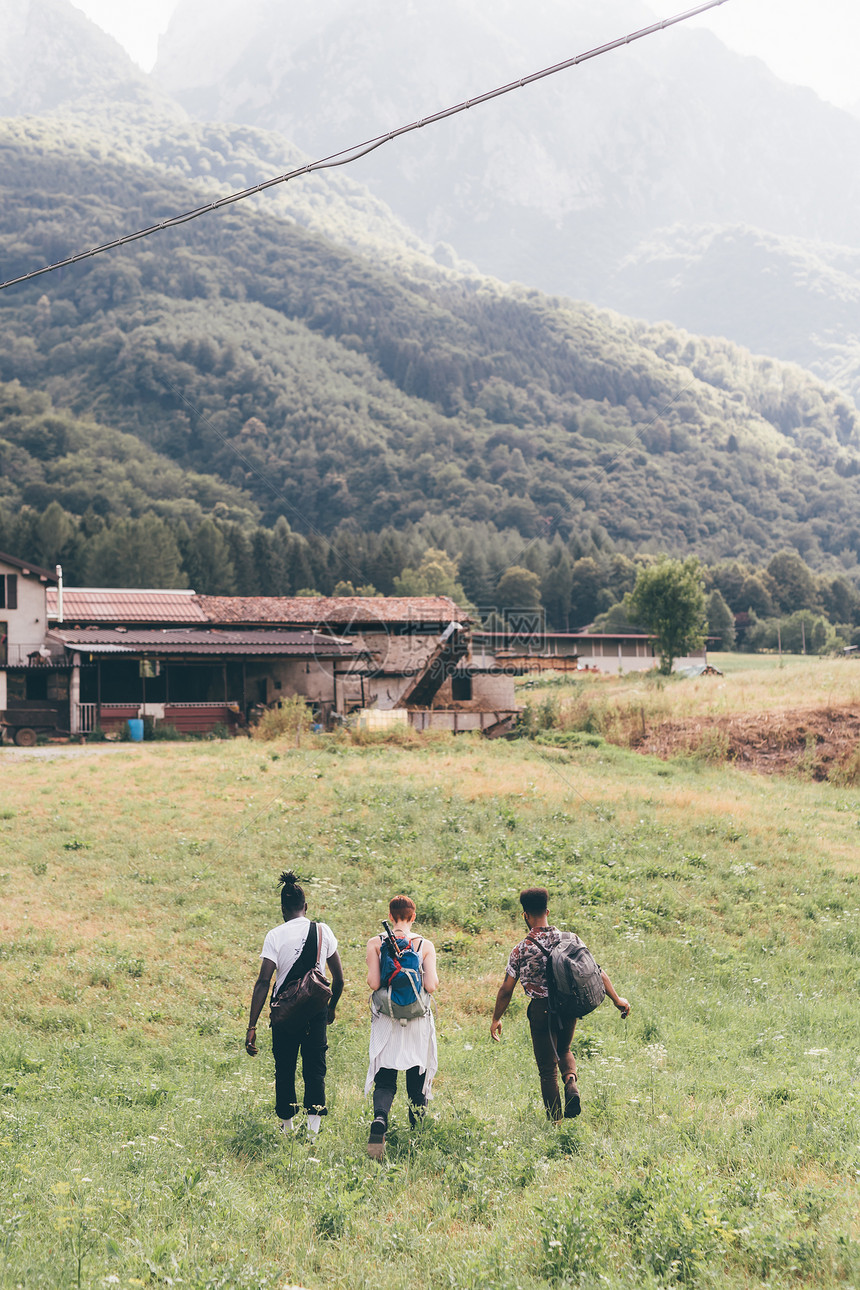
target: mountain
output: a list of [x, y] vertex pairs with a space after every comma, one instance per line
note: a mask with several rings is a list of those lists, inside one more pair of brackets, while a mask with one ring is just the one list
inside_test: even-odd
[[0, 116], [18, 116], [55, 111], [66, 112], [111, 100], [128, 108], [157, 107], [161, 112], [178, 119], [185, 114], [151, 79], [139, 70], [117, 42], [66, 0], [0, 0]]
[[[389, 267], [288, 218], [239, 205], [0, 294], [0, 378], [49, 395], [56, 408], [131, 436], [183, 471], [217, 478], [234, 491], [222, 501], [272, 523], [283, 513], [298, 531], [331, 533], [344, 524], [371, 531], [433, 517], [570, 541], [597, 532], [628, 549], [693, 550], [710, 559], [741, 555], [757, 559], [790, 543], [815, 563], [837, 559], [852, 568], [860, 550], [860, 418], [845, 400], [798, 368], [758, 358], [725, 342], [706, 341], [664, 325], [650, 327], [610, 313], [438, 266], [405, 250]], [[195, 204], [199, 185], [114, 148], [114, 139], [51, 119], [5, 122], [0, 133], [0, 258], [4, 265], [30, 266]], [[29, 458], [52, 457], [58, 450], [12, 415], [0, 421], [7, 495], [15, 504], [43, 506], [49, 492]], [[236, 165], [245, 129], [227, 126], [204, 130], [208, 152]], [[148, 502], [107, 489], [101, 506], [132, 514]], [[191, 138], [183, 126], [166, 149], [176, 159]]]
[[[845, 161], [859, 150], [860, 123], [807, 92], [783, 85], [756, 60], [734, 55], [709, 33], [677, 26], [388, 145], [360, 166], [360, 178], [430, 241], [444, 234], [485, 270], [566, 294], [588, 296], [645, 230], [685, 221], [752, 224], [775, 232], [856, 244], [860, 174]], [[359, 142], [647, 24], [656, 16], [637, 0], [542, 0], [527, 7], [513, 0], [437, 0], [433, 5], [397, 0], [331, 0], [311, 6], [273, 0], [224, 5], [213, 13], [198, 0], [182, 0], [162, 44], [154, 76], [195, 116], [275, 128], [314, 157]], [[553, 246], [524, 247], [515, 232], [532, 215], [544, 221]], [[519, 270], [536, 262], [554, 266], [551, 282]], [[487, 239], [504, 262], [486, 264]], [[606, 237], [602, 249], [593, 242], [601, 226]]]
[[[801, 240], [806, 261], [844, 259], [860, 246], [860, 171], [850, 160], [860, 152], [860, 120], [773, 76], [760, 61], [731, 53], [712, 34], [680, 25], [384, 146], [350, 170], [430, 244], [442, 244], [496, 276], [717, 335], [811, 366], [860, 400], [860, 342], [844, 336], [842, 309], [826, 312], [829, 270], [813, 285], [788, 273], [770, 311], [772, 280], [783, 272]], [[656, 17], [652, 9], [632, 0], [542, 0], [526, 7], [511, 0], [438, 0], [432, 5], [392, 0], [325, 0], [312, 6], [268, 0], [204, 5], [202, 0], [182, 0], [161, 47], [155, 77], [195, 118], [249, 123], [281, 132], [313, 156], [326, 155], [646, 25]], [[742, 227], [759, 241], [759, 256], [728, 255], [725, 243]], [[690, 254], [687, 245], [707, 228], [721, 241], [719, 256]], [[860, 290], [856, 269], [841, 268], [849, 294]], [[749, 326], [748, 297], [759, 292], [755, 329]]]
[[[132, 523], [152, 510], [172, 523], [202, 526], [207, 512], [246, 534], [283, 517], [312, 544], [321, 533], [357, 547], [368, 533], [422, 531], [457, 552], [477, 542], [513, 563], [553, 550], [695, 551], [705, 558], [742, 557], [758, 562], [784, 545], [797, 547], [813, 565], [856, 571], [860, 554], [860, 420], [845, 398], [800, 370], [717, 341], [488, 278], [447, 252], [437, 255], [350, 175], [327, 171], [0, 294], [0, 381], [12, 383], [0, 406], [3, 511], [44, 511], [55, 500], [71, 515]], [[191, 121], [162, 88], [152, 87], [80, 16], [72, 18], [66, 87], [57, 98], [44, 77], [29, 114], [0, 122], [0, 263], [9, 278], [300, 164], [305, 155], [277, 134], [250, 125]], [[308, 574], [294, 576], [293, 590], [331, 575], [323, 543]], [[39, 48], [32, 29], [17, 56], [37, 71]], [[58, 41], [71, 6], [54, 0]], [[49, 0], [18, 0], [16, 13], [32, 14]], [[655, 244], [653, 256], [678, 253], [675, 244]], [[833, 247], [827, 270], [836, 273], [840, 252]], [[377, 580], [377, 559], [362, 580]]]
[[777, 354], [801, 365], [850, 394], [860, 404], [860, 248], [766, 234], [748, 226], [675, 226], [640, 244], [616, 269], [608, 292], [622, 311], [654, 319], [680, 318], [693, 332], [729, 336], [756, 352]]

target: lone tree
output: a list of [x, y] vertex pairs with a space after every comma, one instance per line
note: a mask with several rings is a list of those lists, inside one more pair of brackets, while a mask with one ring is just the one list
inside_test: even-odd
[[696, 556], [680, 561], [664, 556], [655, 564], [641, 570], [628, 600], [629, 616], [632, 621], [640, 621], [653, 632], [660, 663], [660, 672], [667, 675], [671, 672], [674, 659], [702, 645], [706, 623], [706, 601], [701, 567]]

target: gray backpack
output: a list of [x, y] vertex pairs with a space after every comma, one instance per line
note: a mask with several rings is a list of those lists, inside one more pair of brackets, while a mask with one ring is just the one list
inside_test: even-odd
[[600, 968], [583, 942], [572, 932], [560, 931], [558, 943], [549, 948], [544, 946], [539, 937], [530, 934], [528, 939], [540, 949], [546, 958], [546, 971], [550, 1010], [562, 1016], [581, 1018], [589, 1014], [601, 1004], [605, 996], [605, 989]]

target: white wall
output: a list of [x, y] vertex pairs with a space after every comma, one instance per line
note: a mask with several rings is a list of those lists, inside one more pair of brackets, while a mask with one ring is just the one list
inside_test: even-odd
[[28, 654], [43, 644], [47, 625], [46, 598], [46, 586], [34, 575], [26, 575], [20, 569], [0, 561], [0, 575], [17, 574], [17, 609], [0, 609], [0, 621], [8, 623], [8, 665], [26, 664]]

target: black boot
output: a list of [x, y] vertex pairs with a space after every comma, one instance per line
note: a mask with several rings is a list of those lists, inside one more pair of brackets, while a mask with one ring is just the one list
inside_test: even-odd
[[368, 1155], [373, 1159], [382, 1160], [384, 1155], [387, 1124], [387, 1116], [379, 1113], [372, 1122], [367, 1148]]

